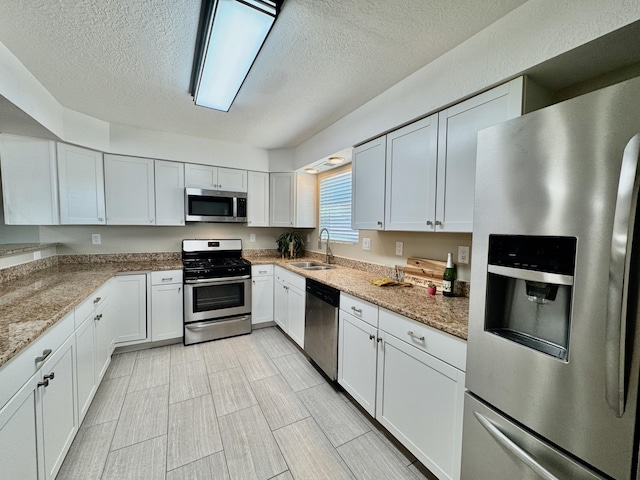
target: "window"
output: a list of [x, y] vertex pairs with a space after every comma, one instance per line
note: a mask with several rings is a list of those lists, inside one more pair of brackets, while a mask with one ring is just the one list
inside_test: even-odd
[[320, 177], [319, 184], [320, 196], [319, 207], [320, 228], [327, 228], [330, 233], [331, 241], [335, 241], [351, 243], [358, 243], [359, 239], [359, 231], [351, 229], [351, 208], [352, 186], [352, 175], [350, 165], [347, 170], [341, 168], [337, 173], [332, 172]]

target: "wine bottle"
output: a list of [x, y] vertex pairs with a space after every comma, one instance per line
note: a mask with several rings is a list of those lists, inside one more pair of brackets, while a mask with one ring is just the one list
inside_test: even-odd
[[454, 265], [452, 259], [452, 254], [448, 253], [447, 261], [445, 270], [443, 276], [443, 295], [448, 297], [454, 296], [455, 287], [456, 273]]

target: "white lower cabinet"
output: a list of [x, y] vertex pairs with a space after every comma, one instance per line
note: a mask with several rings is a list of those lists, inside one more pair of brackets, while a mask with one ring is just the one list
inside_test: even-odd
[[151, 272], [151, 341], [157, 341], [179, 338], [183, 336], [183, 305], [182, 270]]
[[88, 410], [94, 395], [97, 389], [96, 372], [95, 326], [95, 321], [93, 316], [89, 316], [75, 332], [76, 340], [76, 356], [77, 400], [79, 423], [81, 423]]
[[252, 265], [252, 290], [251, 294], [252, 306], [252, 325], [274, 321], [274, 284], [273, 265]]
[[95, 356], [96, 360], [95, 369], [97, 384], [101, 381], [110, 363], [110, 359], [112, 351], [113, 338], [113, 321], [115, 317], [112, 313], [108, 299], [98, 307], [93, 318], [95, 327]]
[[338, 382], [365, 410], [375, 418], [441, 480], [459, 479], [462, 441], [462, 423], [466, 351], [466, 342], [392, 312], [377, 307], [342, 293], [339, 320], [339, 353]]
[[274, 302], [274, 320], [282, 329], [289, 336], [302, 348], [304, 348], [305, 310], [305, 287], [306, 281], [304, 277], [293, 273], [283, 268], [276, 266], [274, 275], [275, 279]]
[[112, 284], [113, 306], [112, 314], [114, 320], [113, 325], [114, 331], [113, 335], [116, 343], [134, 344], [148, 341], [147, 330], [147, 274], [132, 274], [130, 275], [120, 275], [115, 277]]

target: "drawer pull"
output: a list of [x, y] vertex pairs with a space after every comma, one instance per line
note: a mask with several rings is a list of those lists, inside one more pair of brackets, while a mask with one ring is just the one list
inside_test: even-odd
[[50, 349], [45, 349], [43, 352], [42, 356], [40, 356], [36, 357], [35, 362], [36, 364], [44, 361], [52, 352], [52, 350]]
[[100, 302], [101, 301], [101, 297], [96, 297], [93, 302], [94, 304], [94, 305]]
[[369, 337], [370, 341], [371, 340], [375, 339], [375, 335], [370, 334]]
[[361, 316], [362, 314], [362, 309], [359, 309], [354, 306], [352, 306], [351, 309], [357, 314]]
[[102, 318], [103, 314], [99, 314], [95, 316], [94, 319], [95, 320], [100, 321]]
[[162, 278], [162, 281], [165, 282], [171, 281], [174, 278], [170, 277], [167, 277], [169, 278]]
[[259, 273], [262, 274], [267, 274], [267, 270], [260, 270]]
[[425, 339], [424, 335], [419, 336], [413, 333], [415, 332], [412, 331], [408, 331], [407, 334], [411, 337], [420, 341], [424, 341]]

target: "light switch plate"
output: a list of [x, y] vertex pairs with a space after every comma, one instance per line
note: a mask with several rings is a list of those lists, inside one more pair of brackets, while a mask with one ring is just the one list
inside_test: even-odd
[[249, 241], [252, 242], [256, 242], [256, 235], [254, 234], [250, 234], [250, 238]]
[[370, 251], [371, 249], [371, 239], [369, 238], [363, 238], [362, 241], [362, 249], [365, 250]]
[[100, 245], [101, 243], [101, 234], [92, 234], [91, 236], [93, 246], [94, 245]]
[[463, 264], [469, 264], [470, 258], [470, 247], [468, 246], [459, 246], [458, 249], [458, 262], [456, 263]]
[[396, 255], [401, 256], [403, 255], [403, 242], [396, 242], [396, 246], [395, 253]]

